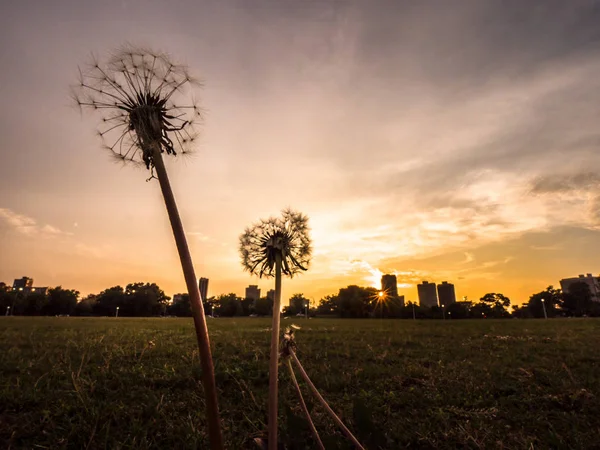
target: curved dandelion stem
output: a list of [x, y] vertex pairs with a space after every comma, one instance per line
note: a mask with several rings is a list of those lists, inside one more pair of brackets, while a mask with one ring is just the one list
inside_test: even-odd
[[300, 402], [301, 408], [309, 424], [311, 431], [319, 449], [321, 450], [325, 450], [324, 446], [313, 422], [305, 402], [300, 388], [295, 375], [290, 358], [286, 358], [287, 365], [292, 381]]
[[322, 396], [314, 385], [298, 359], [293, 349], [289, 349], [289, 353], [293, 359], [297, 366], [303, 379], [304, 379], [313, 394], [336, 423], [359, 450], [365, 450], [364, 448], [342, 421], [332, 409]]

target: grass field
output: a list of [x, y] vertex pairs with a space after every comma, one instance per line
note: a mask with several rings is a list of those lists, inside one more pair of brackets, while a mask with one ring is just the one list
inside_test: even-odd
[[[600, 448], [600, 319], [442, 321], [293, 319], [302, 329], [297, 332], [298, 356], [322, 393], [367, 448], [503, 448], [507, 449]], [[1, 317], [0, 322], [0, 448], [205, 448], [207, 441], [197, 348], [191, 319], [39, 318]], [[229, 449], [254, 448], [250, 439], [265, 432], [268, 380], [269, 320], [245, 318], [209, 320], [226, 443]], [[280, 434], [288, 448], [312, 448], [312, 441], [285, 369], [281, 367]], [[326, 448], [351, 448], [320, 407], [304, 393]]]

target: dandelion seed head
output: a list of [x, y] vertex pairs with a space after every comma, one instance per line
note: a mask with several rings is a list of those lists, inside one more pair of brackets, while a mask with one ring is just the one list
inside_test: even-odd
[[153, 159], [157, 152], [173, 155], [190, 152], [189, 144], [196, 140], [197, 134], [194, 128], [199, 122], [190, 120], [196, 117], [197, 106], [194, 100], [190, 101], [183, 93], [192, 83], [192, 78], [188, 73], [186, 67], [175, 64], [164, 54], [142, 48], [136, 48], [126, 45], [116, 51], [104, 62], [94, 59], [85, 73], [80, 70], [80, 82], [74, 100], [78, 106], [100, 111], [102, 115], [99, 134], [106, 142], [106, 146], [118, 159], [143, 163], [151, 170], [154, 165]]
[[311, 259], [312, 247], [308, 225], [308, 217], [290, 209], [282, 210], [282, 217], [263, 219], [247, 228], [240, 238], [239, 250], [243, 268], [252, 274], [269, 277], [274, 276], [276, 260], [278, 254], [282, 262], [282, 273], [291, 277], [300, 272], [307, 270]]

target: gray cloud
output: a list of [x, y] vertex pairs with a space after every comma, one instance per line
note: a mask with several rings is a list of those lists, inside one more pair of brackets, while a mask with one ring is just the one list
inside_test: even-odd
[[535, 194], [558, 193], [563, 193], [578, 190], [586, 190], [596, 188], [600, 185], [600, 174], [593, 172], [582, 172], [582, 173], [563, 175], [565, 174], [558, 174], [548, 175], [535, 179], [532, 183], [531, 192]]

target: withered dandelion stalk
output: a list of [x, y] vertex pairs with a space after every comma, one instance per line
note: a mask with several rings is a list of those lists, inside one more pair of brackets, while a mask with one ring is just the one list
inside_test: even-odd
[[215, 380], [208, 331], [198, 285], [187, 241], [162, 156], [189, 152], [196, 137], [195, 126], [201, 121], [201, 111], [195, 102], [190, 102], [188, 94], [196, 83], [189, 75], [186, 67], [172, 62], [167, 55], [144, 49], [126, 46], [113, 54], [104, 64], [95, 61], [84, 71], [80, 70], [79, 84], [73, 88], [73, 98], [80, 107], [98, 111], [102, 117], [99, 133], [111, 154], [119, 160], [145, 166], [151, 173], [150, 179], [158, 178], [176, 243], [192, 308], [202, 370], [202, 379], [206, 397], [206, 409], [211, 450], [223, 449]]

